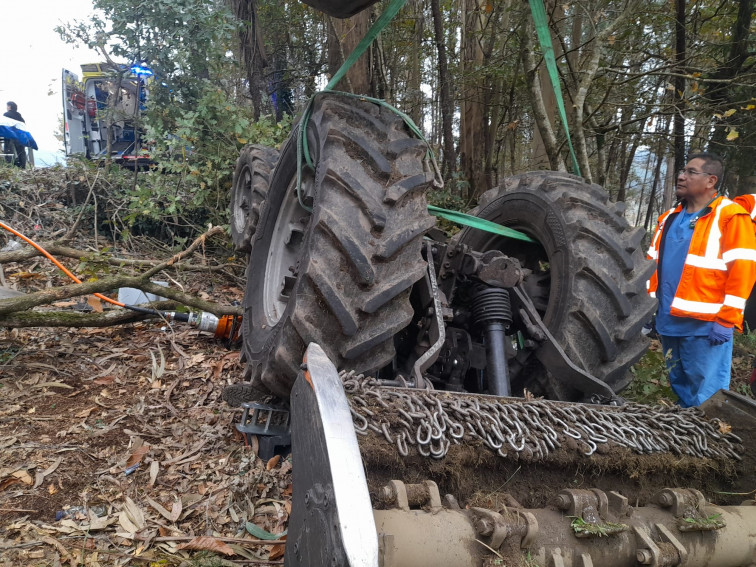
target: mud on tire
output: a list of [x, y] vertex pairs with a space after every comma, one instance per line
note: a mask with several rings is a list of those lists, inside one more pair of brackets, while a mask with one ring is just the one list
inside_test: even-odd
[[[485, 192], [473, 214], [521, 231], [538, 240], [538, 245], [507, 239], [465, 228], [456, 238], [480, 251], [498, 249], [520, 260], [523, 266], [534, 271], [525, 281], [526, 290], [540, 312], [546, 325], [573, 361], [587, 371], [606, 382], [617, 392], [627, 385], [632, 377], [628, 370], [645, 352], [649, 341], [641, 334], [642, 325], [649, 320], [655, 308], [655, 301], [646, 294], [645, 284], [656, 266], [645, 259], [641, 247], [644, 228], [631, 228], [623, 217], [624, 203], [609, 203], [607, 193], [599, 186], [586, 183], [582, 178], [559, 172], [535, 172], [508, 178], [501, 187]], [[536, 361], [529, 361], [530, 370], [541, 377], [541, 385], [551, 399], [575, 399], [575, 394], [553, 377], [547, 377]]]
[[251, 241], [256, 229], [259, 219], [261, 205], [267, 194], [271, 173], [279, 156], [279, 152], [273, 148], [260, 145], [250, 144], [241, 149], [235, 168], [232, 184], [230, 204], [231, 234], [234, 246], [237, 251], [249, 252], [251, 248]]
[[284, 148], [272, 178], [252, 245], [244, 304], [243, 355], [247, 363], [246, 377], [251, 387], [288, 397], [308, 342], [318, 342], [338, 367], [368, 372], [386, 365], [394, 356], [393, 336], [411, 322], [413, 312], [409, 302], [409, 290], [427, 269], [421, 255], [422, 237], [436, 222], [427, 212], [425, 193], [434, 177], [425, 160], [426, 144], [411, 137], [403, 121], [389, 109], [370, 103], [330, 95], [317, 98], [307, 128], [307, 139], [316, 167], [315, 173], [305, 168], [301, 195], [297, 196], [297, 128]]

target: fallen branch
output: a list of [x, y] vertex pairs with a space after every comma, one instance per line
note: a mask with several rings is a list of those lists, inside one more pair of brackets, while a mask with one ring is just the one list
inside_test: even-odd
[[[158, 316], [127, 310], [115, 310], [101, 313], [86, 313], [71, 311], [26, 311], [11, 313], [5, 316], [0, 316], [0, 327], [20, 328], [37, 327], [106, 327], [136, 322], [156, 317]], [[158, 310], [169, 310], [175, 308], [176, 302], [160, 302], [150, 304], [150, 308]]]
[[[56, 242], [47, 242], [39, 245], [54, 256], [71, 258], [79, 260], [85, 260], [92, 259], [93, 253], [72, 248]], [[152, 267], [156, 266], [156, 260], [147, 260], [106, 256], [93, 259], [97, 262], [114, 266]], [[0, 264], [27, 260], [42, 255], [39, 251], [30, 246], [27, 246], [18, 250], [5, 252], [0, 252]], [[189, 262], [175, 264], [175, 267], [190, 271], [218, 271], [228, 267], [223, 264], [211, 266], [193, 264]]]
[[114, 276], [91, 282], [85, 282], [81, 284], [72, 284], [6, 299], [0, 300], [0, 316], [30, 309], [39, 306], [74, 297], [98, 293], [107, 293], [122, 287], [129, 287], [138, 289], [142, 291], [167, 298], [188, 306], [220, 316], [225, 315], [242, 315], [243, 311], [240, 307], [225, 306], [189, 295], [175, 289], [161, 286], [145, 280], [145, 276], [136, 277], [124, 276]]
[[[11, 298], [0, 300], [0, 319], [9, 314], [29, 310], [40, 305], [48, 304], [68, 298], [96, 293], [107, 293], [122, 287], [129, 287], [171, 299], [182, 304], [219, 316], [226, 315], [242, 315], [243, 311], [240, 307], [224, 306], [189, 295], [177, 290], [152, 283], [149, 278], [164, 269], [175, 264], [204, 243], [208, 237], [222, 233], [222, 227], [213, 227], [198, 238], [186, 249], [138, 276], [127, 276], [123, 275], [104, 278], [93, 282], [86, 282], [58, 287]], [[57, 326], [56, 322], [49, 324], [40, 322], [35, 326]], [[47, 315], [51, 321], [55, 320], [51, 315]]]
[[204, 244], [206, 240], [210, 237], [224, 232], [223, 228], [219, 226], [211, 227], [208, 231], [196, 238], [188, 248], [183, 251], [176, 254], [171, 259], [156, 266], [146, 272], [143, 277], [147, 278], [168, 267], [173, 265], [200, 246]]

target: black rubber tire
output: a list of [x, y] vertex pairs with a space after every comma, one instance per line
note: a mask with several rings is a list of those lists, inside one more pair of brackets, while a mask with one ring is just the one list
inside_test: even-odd
[[266, 146], [251, 144], [243, 147], [237, 160], [233, 177], [230, 202], [230, 221], [232, 241], [236, 251], [247, 252], [251, 251], [251, 240], [256, 230], [260, 214], [260, 207], [267, 194], [271, 174], [279, 157], [278, 150]]
[[394, 356], [393, 336], [411, 322], [413, 312], [409, 300], [410, 287], [423, 276], [427, 266], [421, 255], [422, 237], [436, 222], [428, 213], [425, 193], [434, 177], [425, 159], [426, 144], [411, 136], [403, 120], [384, 106], [335, 95], [317, 97], [308, 126], [308, 143], [317, 167], [314, 175], [308, 173], [303, 180], [303, 191], [314, 200], [312, 215], [305, 221], [299, 254], [291, 270], [289, 298], [278, 321], [267, 316], [265, 283], [276, 282], [275, 263], [282, 246], [272, 241], [280, 236], [279, 220], [295, 198], [297, 154], [295, 132], [284, 148], [272, 178], [252, 247], [244, 303], [243, 350], [247, 365], [246, 377], [252, 387], [287, 397], [299, 370], [307, 343], [317, 342], [339, 368], [368, 372], [384, 367]]
[[[524, 232], [540, 243], [531, 244], [467, 228], [454, 237], [480, 251], [499, 249], [535, 272], [526, 283], [527, 292], [539, 310], [546, 325], [574, 363], [607, 383], [617, 393], [633, 379], [629, 369], [647, 350], [648, 339], [641, 334], [641, 327], [651, 318], [657, 302], [646, 294], [646, 282], [655, 269], [654, 263], [646, 259], [640, 245], [645, 232], [642, 227], [631, 228], [623, 217], [625, 203], [609, 203], [607, 193], [599, 186], [586, 183], [582, 178], [560, 172], [535, 172], [507, 178], [501, 186], [484, 193], [472, 214]], [[523, 377], [530, 389], [539, 382], [549, 397], [566, 400], [577, 399], [577, 393], [554, 377], [547, 376], [539, 363], [528, 361], [528, 369], [539, 376], [533, 378]]]

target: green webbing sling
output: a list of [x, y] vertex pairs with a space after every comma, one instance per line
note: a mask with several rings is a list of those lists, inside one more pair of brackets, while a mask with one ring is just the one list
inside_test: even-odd
[[581, 175], [580, 169], [571, 140], [558, 73], [544, 6], [543, 0], [529, 0], [529, 2], [539, 41], [554, 92], [559, 112], [565, 132], [571, 156], [574, 173], [579, 176]]

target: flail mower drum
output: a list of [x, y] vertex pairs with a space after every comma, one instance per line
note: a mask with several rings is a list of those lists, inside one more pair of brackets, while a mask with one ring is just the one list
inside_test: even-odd
[[756, 433], [756, 404], [741, 396], [721, 390], [702, 411], [634, 406], [615, 408], [563, 402], [537, 401], [380, 386], [376, 380], [339, 372], [320, 347], [311, 343], [292, 393], [293, 500], [285, 560], [287, 566], [461, 567], [502, 565], [535, 567], [750, 566], [756, 564], [756, 507], [752, 492], [740, 492], [754, 485], [754, 454], [741, 443]]

